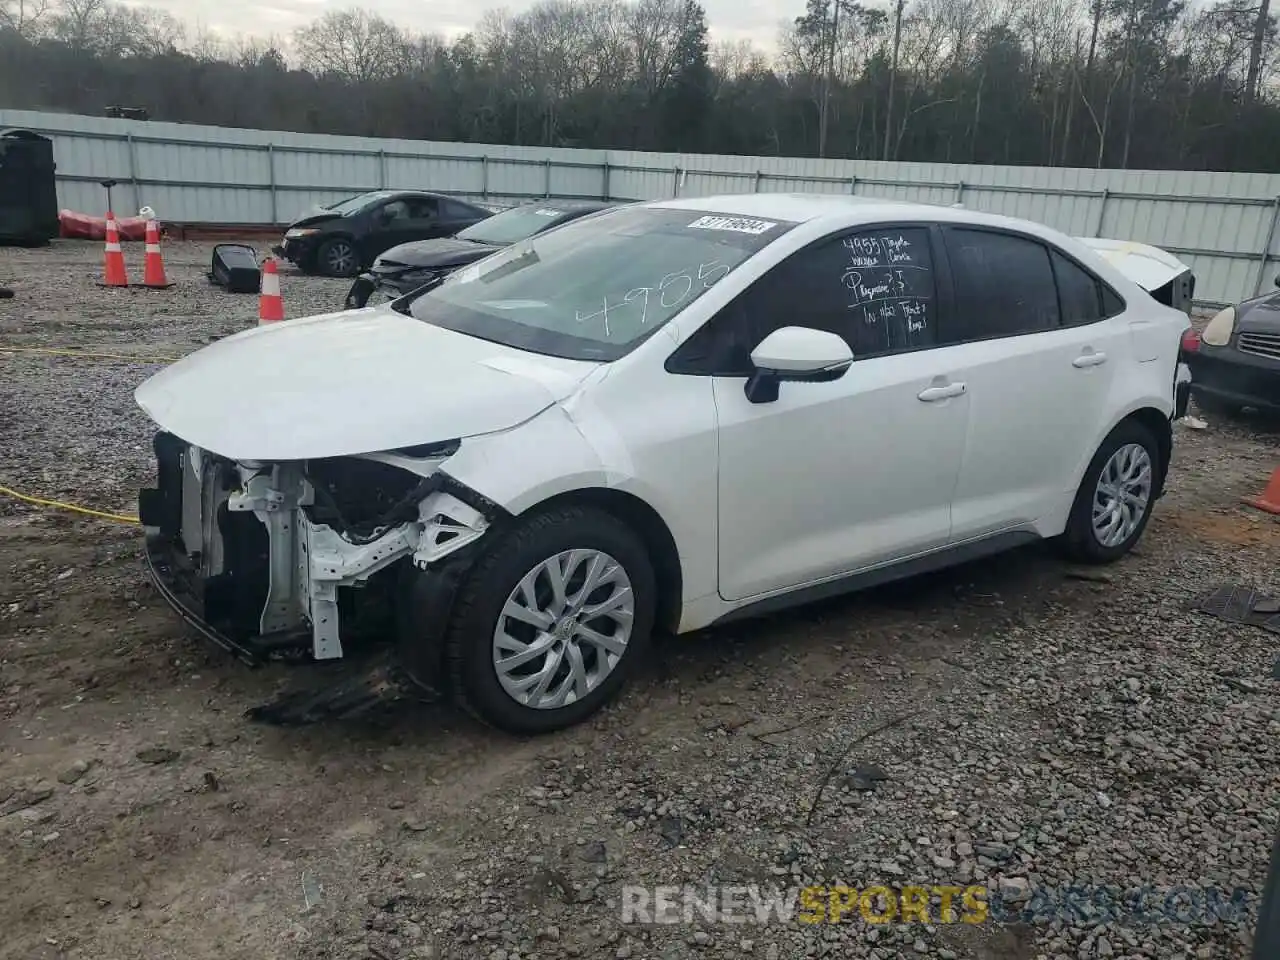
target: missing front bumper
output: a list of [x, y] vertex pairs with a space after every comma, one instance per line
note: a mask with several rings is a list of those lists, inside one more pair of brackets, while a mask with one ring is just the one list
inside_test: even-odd
[[[394, 468], [365, 460], [335, 470], [336, 461], [301, 463], [257, 464], [234, 463], [188, 445], [165, 432], [155, 437], [158, 485], [141, 493], [138, 512], [147, 532], [147, 561], [160, 593], [179, 615], [208, 639], [252, 664], [294, 650], [316, 660], [342, 659], [346, 640], [396, 634], [396, 612], [405, 595], [404, 577], [434, 578], [436, 567], [485, 535], [490, 518], [455, 495], [466, 492], [433, 469], [426, 477], [397, 473], [398, 488], [361, 495], [383, 505], [371, 510], [379, 519], [361, 522], [352, 511], [366, 506], [330, 486], [335, 473], [367, 491], [378, 475]], [[326, 505], [316, 508], [317, 491]], [[386, 510], [388, 496], [396, 502]]]
[[300, 630], [274, 635], [247, 635], [232, 628], [219, 628], [205, 619], [206, 600], [198, 584], [180, 574], [175, 562], [175, 546], [160, 534], [147, 535], [145, 556], [149, 574], [159, 594], [182, 619], [205, 639], [234, 655], [249, 666], [257, 666], [277, 656], [291, 652], [302, 654], [310, 643], [309, 631]]

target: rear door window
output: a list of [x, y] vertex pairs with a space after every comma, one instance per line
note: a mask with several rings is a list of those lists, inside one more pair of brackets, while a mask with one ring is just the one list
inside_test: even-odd
[[446, 218], [453, 220], [471, 220], [484, 215], [484, 211], [482, 211], [459, 202], [451, 200], [442, 201]]
[[425, 197], [418, 197], [407, 200], [409, 219], [416, 221], [432, 221], [438, 217], [439, 203], [435, 198]]
[[941, 337], [946, 343], [955, 343], [1035, 333], [1057, 328], [1062, 321], [1054, 272], [1047, 247], [1034, 239], [990, 230], [948, 227], [944, 231], [952, 274], [955, 304], [954, 314]]

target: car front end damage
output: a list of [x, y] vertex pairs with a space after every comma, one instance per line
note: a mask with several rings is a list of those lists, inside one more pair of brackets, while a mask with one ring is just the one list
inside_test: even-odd
[[419, 614], [446, 623], [422, 605], [424, 596], [448, 605], [444, 586], [457, 580], [446, 572], [500, 518], [501, 510], [438, 469], [458, 447], [457, 441], [390, 453], [271, 463], [234, 461], [200, 449], [163, 430], [156, 435], [157, 484], [140, 492], [139, 515], [146, 531], [146, 555], [152, 577], [164, 599], [205, 637], [252, 665], [273, 659], [329, 661], [368, 651], [392, 637], [406, 673], [428, 693], [438, 682], [430, 625], [418, 622]]
[[381, 293], [390, 299], [396, 299], [437, 280], [451, 272], [454, 267], [427, 268], [378, 259], [371, 269], [360, 274], [353, 283], [345, 299], [346, 309], [358, 309], [367, 305], [375, 293]]

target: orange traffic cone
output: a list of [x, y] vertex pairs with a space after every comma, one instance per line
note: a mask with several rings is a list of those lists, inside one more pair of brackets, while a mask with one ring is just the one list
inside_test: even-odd
[[284, 310], [280, 287], [278, 272], [274, 258], [267, 257], [263, 264], [260, 291], [259, 316], [259, 326], [284, 321]]
[[104, 264], [104, 280], [98, 286], [111, 287], [128, 287], [129, 285], [117, 224], [113, 213], [109, 211], [106, 216], [105, 233]]
[[143, 285], [148, 288], [159, 289], [167, 289], [175, 285], [167, 281], [163, 259], [160, 248], [160, 233], [158, 224], [155, 219], [149, 219], [146, 226], [145, 243], [144, 274]]
[[1280, 468], [1276, 468], [1273, 472], [1267, 486], [1261, 494], [1255, 497], [1244, 498], [1243, 502], [1256, 508], [1272, 514], [1280, 515]]

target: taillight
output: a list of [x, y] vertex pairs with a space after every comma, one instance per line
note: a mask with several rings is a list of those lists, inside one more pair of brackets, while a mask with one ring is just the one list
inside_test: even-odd
[[1189, 353], [1198, 351], [1201, 344], [1201, 339], [1200, 335], [1194, 328], [1188, 327], [1184, 332], [1181, 339], [1181, 350]]

